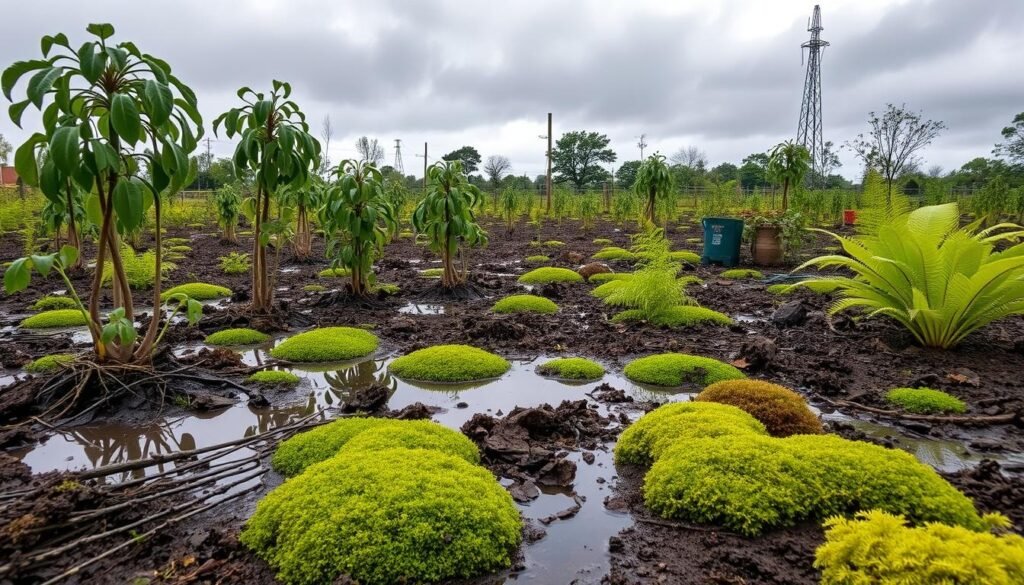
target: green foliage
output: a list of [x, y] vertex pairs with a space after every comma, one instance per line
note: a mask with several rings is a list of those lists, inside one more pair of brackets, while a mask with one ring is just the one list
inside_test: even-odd
[[[625, 286], [625, 282], [632, 278], [632, 273], [624, 273], [629, 278], [620, 278], [610, 279], [595, 288], [591, 291], [591, 295], [600, 299], [606, 299], [618, 290], [623, 288]], [[600, 275], [593, 275], [590, 280], [594, 281], [594, 277]]]
[[[121, 244], [121, 255], [123, 275], [123, 279], [132, 289], [144, 289], [152, 287], [156, 279], [156, 254], [154, 250], [148, 250], [138, 255], [128, 244]], [[112, 282], [114, 272], [112, 262], [107, 261], [104, 265], [101, 281], [105, 284]], [[167, 273], [175, 269], [176, 265], [169, 262], [161, 262], [161, 271], [165, 278]]]
[[853, 520], [834, 516], [825, 522], [825, 543], [817, 549], [814, 566], [822, 571], [821, 584], [826, 585], [855, 585], [871, 583], [899, 583], [905, 585], [928, 585], [942, 583], [965, 585], [1010, 585], [1024, 582], [1024, 538], [1015, 534], [996, 535], [968, 530], [961, 527], [932, 524], [910, 528], [903, 517], [878, 510], [860, 511]]
[[733, 319], [722, 313], [703, 307], [695, 306], [678, 305], [664, 308], [648, 319], [644, 311], [637, 309], [631, 309], [620, 312], [613, 316], [611, 320], [614, 323], [647, 321], [654, 325], [668, 327], [690, 327], [702, 324], [729, 325], [733, 324]]
[[39, 329], [83, 326], [87, 324], [87, 315], [79, 309], [57, 309], [55, 310], [45, 311], [28, 317], [21, 321], [20, 326], [29, 329]]
[[786, 141], [777, 145], [769, 152], [766, 170], [768, 179], [783, 183], [783, 210], [788, 209], [788, 191], [791, 186], [795, 187], [801, 184], [805, 175], [811, 170], [812, 163], [810, 153], [807, 148], [792, 141]]
[[322, 278], [340, 278], [347, 277], [351, 275], [350, 269], [343, 267], [336, 267], [332, 268], [329, 268], [322, 270], [317, 275]]
[[594, 226], [596, 218], [600, 212], [600, 204], [596, 195], [590, 192], [581, 194], [578, 200], [578, 214], [581, 221], [581, 226], [584, 232], [588, 232], [592, 230]]
[[596, 380], [602, 378], [605, 372], [604, 368], [599, 363], [583, 358], [574, 357], [570, 358], [559, 358], [547, 361], [538, 367], [538, 372], [543, 375], [556, 377], [573, 380]]
[[407, 379], [438, 382], [464, 382], [498, 377], [505, 373], [511, 366], [505, 359], [481, 349], [465, 345], [439, 345], [418, 350], [395, 359], [389, 366], [389, 371], [393, 374]]
[[607, 179], [610, 175], [600, 164], [616, 162], [616, 153], [609, 147], [610, 139], [605, 135], [597, 132], [579, 131], [572, 131], [564, 134], [557, 139], [551, 153], [552, 165], [556, 183], [571, 182], [579, 191], [587, 186]]
[[532, 264], [543, 264], [551, 261], [550, 257], [543, 255], [532, 255], [525, 258], [525, 263]]
[[161, 300], [166, 301], [171, 299], [176, 295], [184, 294], [193, 299], [201, 301], [229, 297], [232, 295], [232, 291], [225, 287], [207, 283], [193, 282], [179, 285], [166, 290], [161, 295]]
[[803, 397], [788, 388], [761, 380], [743, 379], [722, 381], [712, 384], [699, 393], [695, 400], [725, 404], [737, 407], [753, 416], [763, 424], [770, 435], [778, 437], [784, 437], [796, 434], [820, 434], [824, 432], [821, 422], [809, 408]]
[[887, 401], [898, 406], [908, 412], [918, 414], [933, 414], [962, 413], [966, 411], [966, 404], [959, 399], [945, 392], [928, 388], [896, 388], [887, 392], [885, 396]]
[[[503, 190], [500, 198], [501, 212], [501, 216], [506, 225], [506, 230], [509, 234], [513, 233], [515, 226], [520, 214], [520, 209], [522, 206], [522, 197], [516, 189], [510, 187]], [[532, 197], [529, 193], [524, 197]]]
[[645, 218], [653, 224], [656, 218], [657, 202], [669, 197], [673, 189], [673, 177], [664, 156], [656, 153], [643, 162], [638, 171], [634, 185], [634, 190], [638, 196], [645, 200]]
[[[628, 220], [639, 217], [639, 212], [641, 203], [639, 198], [633, 190], [630, 189], [616, 192], [612, 206], [612, 218], [621, 225]], [[609, 241], [608, 244], [613, 243]]]
[[557, 305], [549, 299], [540, 296], [524, 294], [525, 295], [512, 295], [501, 299], [493, 305], [492, 310], [497, 313], [530, 313], [553, 314], [558, 311]]
[[349, 451], [316, 465], [272, 491], [260, 503], [239, 539], [253, 550], [277, 571], [277, 578], [288, 585], [309, 585], [333, 582], [342, 574], [367, 585], [431, 582], [470, 577], [507, 568], [521, 539], [521, 518], [510, 496], [486, 469], [450, 455], [425, 449], [387, 449], [367, 451]]
[[65, 296], [55, 296], [49, 295], [41, 298], [32, 305], [32, 309], [38, 311], [45, 311], [59, 309], [73, 309], [79, 306], [73, 298]]
[[302, 381], [300, 377], [290, 372], [281, 370], [261, 370], [250, 375], [247, 379], [248, 382], [263, 385], [295, 385]]
[[630, 251], [620, 247], [609, 246], [600, 250], [592, 256], [594, 259], [608, 261], [620, 260], [631, 261], [636, 259], [636, 255]]
[[282, 442], [278, 447], [271, 460], [271, 467], [286, 478], [298, 475], [309, 466], [334, 457], [350, 439], [365, 431], [392, 422], [388, 419], [367, 417], [346, 417], [295, 435]]
[[762, 279], [765, 277], [763, 273], [757, 270], [751, 269], [728, 269], [719, 274], [720, 278], [741, 280], [746, 279]]
[[[613, 281], [620, 281], [632, 278], [632, 273], [618, 273], [611, 272], [607, 273], [599, 273], [593, 274], [589, 277], [588, 281], [592, 283], [607, 283]], [[591, 293], [597, 296], [596, 292], [597, 288]]]
[[230, 185], [219, 188], [214, 194], [213, 200], [217, 211], [217, 223], [222, 228], [224, 239], [232, 242], [237, 241], [235, 230], [239, 218], [242, 196], [237, 186]]
[[471, 247], [487, 244], [487, 234], [476, 222], [473, 210], [482, 200], [482, 193], [469, 182], [459, 161], [434, 163], [428, 170], [428, 186], [426, 195], [420, 201], [413, 213], [412, 222], [417, 232], [427, 235], [431, 249], [442, 256], [442, 287], [454, 287], [466, 281], [465, 269], [456, 267], [456, 258], [460, 251], [460, 246]]
[[234, 275], [247, 273], [251, 267], [250, 256], [246, 253], [231, 252], [227, 255], [219, 258], [219, 266], [224, 273], [230, 275]]
[[540, 285], [552, 283], [568, 283], [583, 282], [583, 277], [575, 271], [566, 268], [550, 267], [542, 267], [530, 271], [520, 276], [518, 280], [520, 284]]
[[868, 171], [863, 183], [861, 207], [857, 212], [856, 232], [864, 239], [873, 239], [884, 226], [903, 223], [907, 214], [911, 211], [912, 207], [908, 198], [894, 185], [891, 192], [882, 176], [873, 169]]
[[74, 362], [76, 358], [75, 354], [60, 353], [47, 355], [37, 359], [31, 362], [24, 367], [25, 371], [32, 373], [52, 373], [57, 371], [63, 367]]
[[325, 327], [311, 330], [292, 336], [269, 351], [273, 358], [294, 362], [337, 362], [366, 356], [375, 352], [378, 346], [378, 338], [370, 332], [360, 329], [348, 327]]
[[203, 342], [209, 345], [220, 346], [232, 346], [253, 345], [265, 343], [271, 339], [271, 335], [249, 328], [230, 328], [221, 330], [207, 336]]
[[705, 386], [723, 380], [740, 379], [745, 377], [741, 371], [728, 364], [709, 358], [678, 353], [666, 353], [639, 358], [632, 361], [625, 367], [624, 374], [632, 381], [663, 386], [677, 387], [689, 383]]
[[374, 292], [388, 296], [392, 296], [397, 294], [400, 292], [400, 288], [397, 284], [389, 283], [381, 283], [383, 284], [378, 284], [373, 288], [373, 292]]
[[385, 420], [380, 425], [372, 426], [355, 435], [338, 450], [339, 455], [352, 452], [356, 453], [400, 448], [409, 449], [425, 449], [435, 451], [460, 458], [471, 464], [479, 464], [480, 456], [477, 446], [463, 434], [430, 420]]
[[352, 276], [352, 292], [356, 295], [363, 295], [368, 293], [374, 281], [372, 270], [373, 259], [382, 252], [384, 247], [398, 228], [397, 212], [384, 190], [382, 173], [371, 162], [347, 160], [341, 163], [335, 171], [338, 181], [327, 190], [326, 200], [320, 211], [320, 218], [328, 235], [327, 255], [333, 258], [333, 263], [349, 270]]
[[[685, 284], [675, 278], [682, 265], [671, 259], [668, 242], [660, 229], [651, 229], [634, 237], [636, 254], [646, 259], [643, 267], [635, 271], [630, 279], [618, 281], [618, 286], [610, 287], [608, 282], [592, 292], [596, 295], [607, 293], [603, 300], [606, 304], [632, 310], [621, 318], [628, 320], [646, 320], [652, 323], [682, 323], [689, 317], [697, 317], [701, 311], [684, 311], [676, 307], [696, 304], [685, 293]], [[701, 317], [712, 318], [713, 312], [705, 311]]]
[[[836, 277], [803, 281], [794, 286], [836, 285], [842, 298], [832, 305], [830, 312], [835, 313], [851, 308], [863, 308], [870, 315], [885, 315], [899, 322], [924, 346], [946, 348], [955, 346], [971, 333], [992, 322], [1013, 315], [1024, 314], [1024, 242], [1011, 245], [996, 253], [995, 244], [1019, 239], [1024, 233], [1020, 226], [1004, 225], [977, 232], [971, 226], [959, 228], [959, 209], [954, 203], [920, 208], [880, 228], [877, 237], [856, 239], [831, 234], [841, 244], [847, 255], [827, 255], [812, 259], [796, 269], [811, 267], [842, 267], [854, 272], [854, 278]], [[1010, 230], [994, 233], [1004, 227]]]

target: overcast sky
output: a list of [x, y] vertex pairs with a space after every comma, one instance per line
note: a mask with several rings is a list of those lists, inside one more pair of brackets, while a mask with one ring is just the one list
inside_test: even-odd
[[[607, 133], [620, 162], [638, 158], [637, 135], [647, 134], [648, 151], [669, 154], [688, 144], [705, 149], [712, 164], [735, 162], [795, 135], [805, 72], [799, 46], [806, 38], [812, 2], [772, 0], [647, 1], [519, 0], [514, 2], [289, 0], [181, 1], [33, 1], [0, 7], [4, 33], [0, 43], [0, 66], [39, 56], [39, 37], [64, 31], [76, 47], [86, 40], [85, 26], [91, 22], [111, 22], [117, 36], [169, 62], [179, 77], [196, 91], [206, 123], [235, 103], [237, 87], [269, 88], [271, 79], [289, 80], [317, 135], [322, 118], [329, 115], [336, 131], [329, 150], [333, 161], [355, 154], [352, 142], [361, 134], [380, 138], [392, 163], [394, 139], [401, 138], [406, 172], [421, 175], [423, 142], [429, 142], [430, 161], [464, 144], [475, 145], [484, 157], [499, 153], [510, 158], [515, 174], [542, 174], [546, 112], [554, 112], [554, 136], [579, 128]], [[948, 129], [924, 154], [925, 164], [954, 169], [975, 156], [988, 156], [1002, 129], [1024, 105], [1024, 0], [831, 0], [821, 1], [826, 48], [822, 66], [825, 139], [841, 144], [866, 130], [867, 113], [898, 102], [948, 124]], [[0, 132], [16, 144], [39, 125], [38, 111], [25, 114], [25, 132], [0, 116]], [[861, 166], [844, 151], [842, 175], [858, 177]], [[229, 155], [234, 146], [222, 137], [211, 145], [217, 155]]]

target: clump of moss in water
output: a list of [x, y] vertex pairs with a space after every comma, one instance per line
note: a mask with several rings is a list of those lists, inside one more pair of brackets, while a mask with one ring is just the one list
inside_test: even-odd
[[484, 350], [470, 346], [455, 344], [434, 346], [418, 350], [394, 360], [389, 366], [389, 372], [400, 377], [415, 380], [450, 383], [480, 380], [498, 377], [508, 371], [511, 365], [507, 360]]
[[379, 341], [375, 335], [362, 329], [347, 327], [328, 327], [310, 330], [287, 339], [269, 351], [272, 357], [293, 362], [327, 362], [342, 361], [366, 356], [376, 351]]
[[515, 313], [528, 313], [553, 314], [558, 311], [558, 307], [554, 302], [547, 298], [534, 295], [512, 295], [499, 300], [495, 303], [491, 309], [496, 313], [506, 314]]
[[784, 437], [796, 434], [822, 434], [824, 430], [820, 421], [809, 408], [803, 397], [788, 388], [761, 380], [742, 379], [717, 382], [707, 387], [697, 395], [696, 400], [730, 405], [739, 408], [753, 416], [763, 424], [770, 435], [778, 437]]
[[273, 386], [274, 385], [297, 385], [302, 379], [293, 373], [281, 370], [261, 370], [250, 375], [247, 379], [248, 382], [263, 385]]
[[21, 321], [20, 326], [29, 329], [41, 329], [83, 326], [87, 324], [86, 317], [80, 309], [56, 309], [42, 312], [28, 317]]
[[222, 346], [231, 346], [254, 345], [264, 343], [270, 340], [271, 336], [265, 333], [249, 328], [231, 328], [218, 331], [207, 336], [204, 341], [207, 345]]
[[522, 284], [530, 284], [537, 285], [555, 283], [570, 283], [583, 282], [583, 277], [575, 271], [566, 268], [550, 267], [542, 267], [530, 271], [520, 276], [518, 282]]
[[693, 383], [705, 386], [722, 380], [739, 379], [746, 377], [742, 372], [733, 366], [711, 358], [678, 353], [666, 353], [636, 359], [627, 364], [623, 371], [628, 378], [636, 382], [662, 386], [676, 387], [686, 383]]
[[207, 283], [194, 282], [179, 285], [166, 290], [161, 293], [161, 300], [168, 300], [172, 295], [179, 294], [184, 294], [195, 300], [211, 300], [228, 297], [232, 296], [232, 291], [225, 287]]
[[887, 392], [885, 396], [886, 400], [908, 412], [918, 414], [937, 414], [962, 413], [966, 411], [966, 404], [959, 399], [945, 392], [928, 388], [897, 388]]
[[729, 316], [704, 307], [684, 305], [667, 308], [653, 317], [649, 318], [641, 310], [633, 309], [622, 311], [613, 316], [611, 321], [615, 323], [647, 321], [654, 325], [674, 328], [679, 327], [690, 327], [702, 324], [711, 324], [725, 326], [730, 325], [734, 322]]
[[73, 298], [65, 296], [44, 296], [38, 300], [32, 305], [32, 309], [38, 311], [47, 311], [61, 309], [75, 309], [79, 307]]
[[538, 367], [539, 374], [574, 380], [596, 380], [604, 377], [605, 369], [598, 363], [584, 358], [573, 357], [569, 358], [558, 358], [545, 362]]
[[57, 371], [64, 366], [74, 362], [77, 357], [73, 354], [52, 354], [37, 359], [31, 362], [24, 367], [27, 372], [34, 373], [51, 373]]

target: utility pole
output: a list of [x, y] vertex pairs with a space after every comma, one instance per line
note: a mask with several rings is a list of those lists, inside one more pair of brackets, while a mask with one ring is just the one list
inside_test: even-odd
[[202, 190], [205, 185], [207, 179], [212, 165], [211, 150], [211, 139], [208, 135], [205, 140], [206, 144], [206, 161], [205, 178], [200, 180], [200, 189]]
[[637, 145], [640, 151], [640, 158], [642, 162], [644, 159], [644, 150], [647, 146], [645, 139], [646, 134], [642, 134], [638, 137], [639, 139]]
[[552, 204], [552, 138], [553, 134], [552, 129], [552, 113], [549, 112], [547, 116], [547, 161], [546, 184], [547, 214], [551, 212]]
[[423, 160], [423, 172], [424, 170], [423, 179], [423, 187], [425, 191], [427, 187], [427, 178], [428, 156], [428, 143], [424, 141], [424, 150], [422, 155], [414, 155], [418, 157], [422, 156]]

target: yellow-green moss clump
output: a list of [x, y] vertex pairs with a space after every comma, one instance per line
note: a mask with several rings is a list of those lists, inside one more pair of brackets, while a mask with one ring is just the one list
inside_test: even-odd
[[565, 245], [564, 242], [563, 242], [556, 240], [549, 240], [544, 242], [543, 241], [543, 246], [548, 247], [561, 247]]
[[518, 282], [522, 284], [542, 285], [552, 283], [569, 283], [582, 282], [583, 278], [580, 274], [570, 269], [554, 267], [542, 267], [530, 271], [520, 276]]
[[329, 327], [310, 330], [289, 338], [270, 350], [270, 355], [275, 358], [295, 362], [331, 362], [348, 360], [372, 354], [378, 348], [378, 338], [373, 334], [362, 329], [347, 327]]
[[303, 291], [313, 293], [321, 293], [326, 291], [328, 289], [324, 285], [316, 284], [309, 284], [304, 286], [303, 287]]
[[40, 329], [82, 326], [87, 325], [87, 320], [85, 314], [79, 309], [58, 309], [54, 310], [46, 311], [28, 317], [21, 321], [20, 326], [29, 329]]
[[632, 273], [616, 273], [613, 272], [609, 273], [599, 273], [591, 275], [588, 280], [592, 283], [605, 283], [613, 281], [618, 281], [627, 280], [634, 277]]
[[510, 363], [501, 357], [481, 349], [466, 345], [439, 345], [418, 350], [394, 360], [389, 366], [389, 371], [393, 374], [406, 379], [439, 382], [464, 382], [499, 377], [510, 369]]
[[945, 392], [928, 388], [897, 388], [887, 392], [885, 396], [886, 400], [908, 412], [918, 414], [935, 414], [962, 413], [966, 411], [966, 404], [959, 399]]
[[612, 240], [605, 238], [598, 238], [594, 239], [592, 243], [596, 245], [609, 246], [613, 244]]
[[213, 284], [194, 282], [179, 285], [166, 290], [161, 293], [161, 299], [166, 300], [176, 294], [184, 294], [195, 300], [210, 300], [232, 296], [232, 291], [225, 287]]
[[[671, 306], [649, 320], [650, 324], [667, 327], [689, 327], [701, 324], [730, 325], [734, 322], [729, 316], [704, 307], [685, 305]], [[643, 311], [636, 309], [629, 309], [618, 313], [612, 317], [611, 322], [637, 322], [645, 319]]]
[[531, 313], [550, 314], [557, 313], [558, 307], [554, 302], [547, 298], [534, 295], [511, 295], [499, 300], [493, 305], [492, 310], [497, 313]]
[[809, 408], [802, 396], [786, 387], [760, 380], [743, 379], [717, 382], [707, 387], [697, 395], [696, 400], [725, 404], [737, 407], [750, 414], [766, 426], [767, 432], [773, 436], [782, 437], [798, 434], [822, 434], [824, 430], [820, 421]]
[[423, 278], [440, 278], [443, 274], [443, 268], [428, 268], [419, 271], [419, 276]]
[[621, 260], [630, 261], [636, 259], [636, 254], [621, 247], [609, 246], [600, 250], [591, 257], [595, 259], [608, 261]]
[[27, 364], [24, 368], [27, 372], [34, 373], [51, 373], [70, 363], [74, 362], [76, 356], [73, 354], [52, 354], [37, 359]]
[[764, 274], [757, 270], [751, 269], [730, 269], [724, 271], [719, 275], [721, 278], [738, 280], [747, 279], [764, 279]]
[[550, 261], [550, 257], [543, 255], [532, 255], [525, 258], [525, 263], [532, 264], [542, 264], [546, 263]]
[[339, 268], [328, 268], [323, 270], [318, 273], [318, 276], [322, 278], [336, 278], [347, 277], [351, 275], [351, 271], [347, 268], [337, 267]]
[[239, 539], [277, 571], [277, 579], [288, 585], [330, 584], [344, 574], [363, 584], [421, 583], [467, 578], [509, 568], [521, 539], [521, 518], [509, 494], [486, 469], [455, 456], [427, 449], [389, 449], [346, 452], [315, 465], [272, 491], [259, 504]]
[[207, 345], [222, 346], [233, 346], [252, 345], [264, 343], [270, 340], [271, 336], [265, 333], [249, 328], [230, 328], [215, 332], [207, 336], [204, 341]]
[[261, 370], [250, 375], [247, 379], [248, 382], [264, 385], [294, 385], [300, 382], [301, 378], [293, 373], [281, 370]]
[[399, 285], [392, 283], [380, 283], [382, 284], [377, 284], [372, 287], [373, 292], [381, 295], [390, 296], [397, 295], [400, 291]]
[[343, 418], [296, 435], [282, 442], [278, 447], [271, 460], [271, 465], [274, 470], [286, 477], [297, 475], [311, 465], [333, 457], [351, 438], [368, 429], [384, 424], [388, 419], [364, 417]]
[[543, 375], [574, 380], [596, 380], [602, 378], [605, 372], [603, 366], [591, 360], [577, 357], [559, 358], [545, 362], [538, 367], [538, 372]]
[[75, 309], [79, 307], [73, 298], [65, 296], [44, 296], [38, 300], [32, 305], [32, 309], [38, 311], [47, 311], [61, 309]]
[[683, 262], [690, 264], [696, 265], [701, 263], [701, 256], [691, 251], [672, 251], [668, 254], [671, 260]]
[[932, 524], [910, 528], [903, 517], [876, 510], [858, 512], [854, 520], [834, 516], [825, 522], [826, 540], [816, 551], [815, 567], [822, 571], [821, 585], [843, 585], [877, 583], [897, 583], [907, 585], [929, 585], [941, 583], [972, 585], [1010, 585], [1024, 583], [1024, 538], [1015, 534], [996, 535], [968, 530], [961, 527]]
[[735, 367], [711, 358], [677, 353], [666, 353], [639, 358], [632, 361], [624, 368], [625, 375], [635, 382], [674, 387], [689, 383], [705, 386], [719, 381], [745, 378], [744, 374]]
[[396, 448], [417, 449], [427, 449], [458, 457], [472, 464], [480, 463], [480, 455], [477, 446], [463, 434], [430, 420], [386, 420], [386, 422], [360, 432], [342, 446], [339, 453], [374, 451]]

